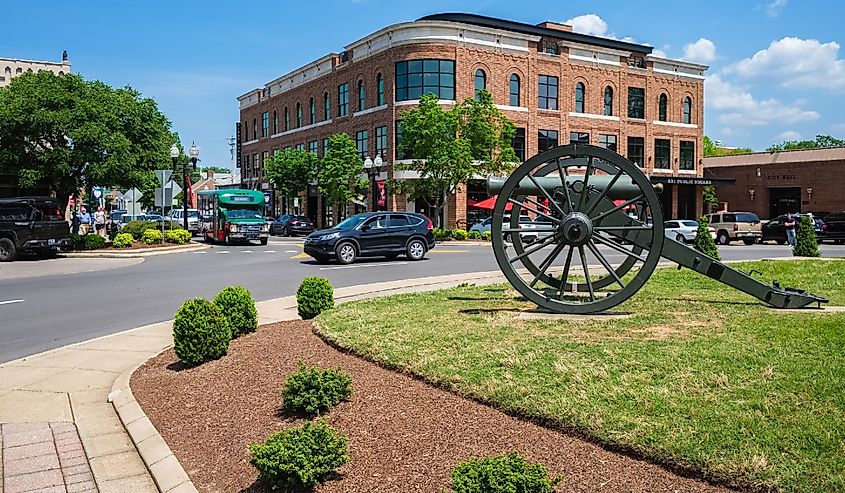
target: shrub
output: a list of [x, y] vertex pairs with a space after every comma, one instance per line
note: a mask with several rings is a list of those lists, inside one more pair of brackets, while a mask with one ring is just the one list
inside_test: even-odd
[[801, 216], [797, 219], [796, 244], [793, 248], [793, 255], [804, 257], [820, 257], [820, 252], [818, 246], [817, 238], [813, 226], [813, 221], [807, 216]]
[[318, 277], [305, 277], [296, 291], [298, 314], [304, 319], [310, 319], [315, 317], [323, 311], [334, 307], [333, 288], [327, 279]]
[[148, 245], [157, 244], [161, 244], [163, 239], [162, 232], [156, 229], [148, 229], [143, 232], [141, 239], [142, 242]]
[[85, 235], [71, 234], [71, 239], [74, 249], [79, 250], [90, 250], [105, 248], [105, 239], [98, 235], [93, 233], [90, 233]]
[[184, 244], [188, 243], [191, 238], [191, 233], [183, 229], [171, 229], [165, 231], [164, 239], [167, 243]]
[[549, 479], [547, 469], [544, 465], [527, 463], [524, 458], [515, 452], [511, 452], [507, 455], [482, 458], [474, 458], [458, 464], [451, 472], [454, 493], [552, 493], [556, 484], [561, 481], [560, 475]]
[[116, 235], [113, 241], [113, 248], [130, 248], [133, 244], [133, 238], [131, 234], [125, 233], [121, 233]]
[[462, 241], [467, 239], [468, 235], [467, 231], [464, 229], [456, 229], [452, 231], [452, 236], [454, 239]]
[[481, 236], [482, 240], [485, 241], [490, 241], [492, 237], [492, 232], [488, 230], [489, 231], [484, 231]]
[[[236, 338], [244, 334], [256, 331], [258, 324], [258, 320], [256, 306], [250, 292], [246, 289], [238, 285], [226, 287], [222, 290], [214, 297], [213, 302], [220, 310], [226, 318], [231, 331], [232, 338]], [[181, 231], [187, 234], [189, 232]]]
[[300, 360], [298, 370], [289, 376], [281, 392], [284, 407], [291, 411], [315, 415], [327, 410], [350, 397], [352, 391], [350, 375], [339, 369], [323, 369], [312, 367], [306, 367], [304, 363]]
[[260, 479], [269, 483], [272, 489], [288, 490], [313, 487], [323, 480], [335, 469], [346, 463], [349, 459], [347, 453], [349, 439], [321, 420], [320, 422], [306, 422], [302, 427], [284, 430], [269, 436], [264, 444], [250, 444], [251, 463], [258, 471]]
[[127, 233], [133, 236], [136, 241], [140, 241], [144, 232], [148, 229], [156, 229], [156, 223], [151, 221], [131, 221], [124, 226], [120, 231], [122, 233]]
[[439, 228], [435, 228], [433, 231], [434, 236], [436, 241], [443, 241], [449, 238], [449, 232], [450, 231]]
[[709, 219], [705, 216], [701, 216], [698, 220], [698, 226], [693, 243], [693, 248], [717, 260], [720, 260], [720, 255], [717, 247], [709, 231]]
[[468, 233], [468, 238], [474, 240], [480, 240], [482, 237], [482, 233], [476, 230], [473, 230]]
[[173, 330], [174, 348], [177, 355], [183, 363], [189, 366], [195, 366], [211, 360], [219, 358], [227, 353], [231, 335], [231, 331], [226, 318], [215, 304], [202, 298], [195, 298], [185, 302], [177, 311], [173, 324]]

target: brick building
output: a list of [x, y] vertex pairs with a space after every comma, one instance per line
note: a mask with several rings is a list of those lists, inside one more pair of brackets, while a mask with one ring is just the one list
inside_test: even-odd
[[[472, 96], [479, 87], [491, 92], [495, 104], [518, 127], [514, 147], [523, 160], [545, 149], [574, 141], [606, 146], [640, 164], [654, 181], [667, 184], [662, 197], [667, 217], [696, 217], [702, 212], [701, 187], [694, 179], [702, 177], [703, 99], [703, 76], [706, 66], [655, 57], [652, 47], [572, 32], [571, 27], [549, 22], [533, 25], [469, 14], [436, 14], [414, 21], [388, 26], [345, 47], [342, 53], [331, 53], [239, 97], [238, 160], [244, 187], [265, 190], [272, 188], [263, 175], [263, 162], [275, 151], [293, 146], [321, 154], [329, 136], [344, 131], [357, 142], [361, 156], [381, 156], [385, 163], [380, 178], [414, 179], [413, 173], [393, 171], [392, 166], [404, 157], [396, 154], [396, 139], [403, 111], [414, 106], [422, 94], [434, 92], [445, 106]], [[444, 219], [448, 227], [471, 225], [477, 217], [467, 212], [467, 200], [485, 199], [482, 180], [470, 180], [447, 202]], [[338, 214], [322, 203], [314, 185], [295, 202], [295, 208], [326, 225]], [[386, 209], [430, 212], [423, 201], [410, 201], [403, 195], [387, 197]]]
[[789, 212], [811, 212], [821, 217], [830, 212], [845, 211], [845, 191], [842, 184], [842, 177], [845, 172], [845, 147], [838, 147], [776, 152], [768, 152], [703, 158], [704, 178], [723, 179], [735, 179], [734, 185], [717, 186], [716, 190], [720, 201], [727, 204], [728, 209], [734, 211], [750, 211], [765, 219]]

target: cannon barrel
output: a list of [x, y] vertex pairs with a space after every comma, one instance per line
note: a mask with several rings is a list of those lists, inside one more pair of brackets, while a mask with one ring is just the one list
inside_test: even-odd
[[[643, 192], [632, 180], [629, 176], [623, 176], [614, 183], [612, 187], [608, 190], [607, 197], [613, 200], [629, 200], [639, 195]], [[541, 187], [551, 194], [556, 189], [561, 187], [562, 183], [559, 176], [545, 176], [534, 178]], [[542, 191], [528, 178], [523, 178], [513, 193], [527, 195], [541, 195]], [[607, 175], [590, 175], [588, 185], [598, 190], [605, 190], [614, 177]], [[492, 196], [500, 193], [505, 182], [504, 178], [491, 177], [487, 178], [487, 193]], [[567, 185], [573, 190], [580, 192], [580, 184], [584, 179], [584, 175], [568, 175], [566, 179]], [[662, 187], [656, 191], [661, 192]]]

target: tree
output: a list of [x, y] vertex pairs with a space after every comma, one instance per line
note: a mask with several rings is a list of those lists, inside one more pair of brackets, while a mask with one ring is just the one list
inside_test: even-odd
[[718, 209], [719, 204], [719, 200], [713, 185], [703, 187], [703, 203], [710, 213]]
[[286, 149], [274, 155], [265, 162], [265, 175], [273, 184], [274, 188], [280, 192], [285, 198], [285, 211], [287, 211], [287, 199], [305, 189], [315, 176], [318, 162], [318, 158], [310, 152], [296, 149]]
[[703, 153], [704, 157], [711, 157], [728, 155], [753, 153], [752, 148], [741, 148], [729, 149], [716, 146], [715, 142], [707, 136], [704, 136], [703, 141]]
[[420, 179], [402, 185], [415, 198], [424, 198], [436, 211], [437, 227], [442, 227], [441, 212], [449, 196], [456, 191], [457, 186], [476, 174], [486, 175], [499, 174], [510, 170], [517, 160], [511, 144], [516, 128], [493, 104], [490, 94], [485, 91], [480, 91], [477, 99], [469, 98], [449, 110], [444, 109], [435, 95], [431, 94], [422, 97], [418, 107], [402, 113], [402, 136], [401, 149], [407, 155], [414, 156], [411, 164], [397, 166], [398, 170], [418, 171]]
[[128, 187], [142, 183], [146, 172], [164, 166], [170, 167], [169, 149], [174, 140], [169, 121], [160, 113], [154, 100], [142, 97], [132, 88], [114, 89], [99, 81], [87, 81], [77, 74], [56, 75], [46, 70], [16, 76], [8, 86], [0, 90], [0, 174], [16, 176], [20, 187], [27, 188], [40, 183], [47, 184], [62, 197], [79, 189], [96, 185]]
[[807, 216], [801, 216], [797, 219], [796, 244], [793, 248], [793, 255], [803, 257], [820, 257], [820, 253], [816, 236], [813, 225], [813, 221]]
[[720, 255], [717, 247], [709, 231], [709, 221], [706, 215], [698, 219], [698, 226], [693, 243], [693, 248], [717, 260], [720, 260]]
[[767, 149], [768, 152], [775, 152], [795, 150], [806, 149], [819, 148], [838, 147], [845, 146], [845, 140], [836, 139], [829, 135], [816, 135], [815, 140], [793, 141], [785, 141], [780, 144], [774, 144]]
[[363, 159], [359, 156], [355, 142], [345, 133], [339, 133], [331, 136], [324, 157], [319, 161], [318, 178], [318, 184], [319, 190], [325, 200], [332, 204], [344, 207], [355, 197], [357, 188], [366, 186], [366, 180], [359, 177], [363, 171]]
[[208, 171], [212, 171], [214, 173], [231, 173], [231, 169], [229, 168], [220, 167], [216, 166], [206, 166], [208, 167], [203, 167], [200, 169], [200, 173], [204, 173]]

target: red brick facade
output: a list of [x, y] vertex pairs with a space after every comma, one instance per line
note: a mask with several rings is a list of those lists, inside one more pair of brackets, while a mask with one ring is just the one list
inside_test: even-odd
[[[275, 150], [302, 145], [307, 151], [309, 142], [317, 140], [318, 153], [322, 154], [322, 140], [337, 132], [346, 132], [354, 141], [356, 131], [368, 131], [368, 156], [376, 155], [376, 127], [387, 127], [387, 145], [384, 160], [387, 177], [393, 177], [391, 164], [395, 161], [395, 122], [401, 119], [401, 112], [414, 106], [412, 101], [395, 102], [395, 62], [422, 59], [446, 59], [455, 61], [455, 101], [475, 96], [474, 75], [479, 68], [486, 73], [486, 88], [502, 111], [519, 128], [525, 129], [525, 158], [538, 153], [538, 130], [557, 130], [559, 145], [569, 142], [569, 132], [588, 132], [591, 144], [599, 145], [600, 134], [615, 135], [619, 154], [628, 155], [627, 136], [644, 137], [644, 172], [659, 176], [701, 176], [703, 125], [703, 67], [649, 56], [650, 48], [633, 45], [628, 51], [602, 46], [603, 40], [578, 34], [599, 44], [575, 43], [569, 40], [444, 21], [419, 21], [388, 27], [347, 47], [346, 55], [331, 55], [240, 97], [242, 175], [245, 188], [265, 188], [261, 158]], [[542, 75], [558, 77], [558, 110], [538, 109], [538, 77]], [[466, 226], [466, 186], [462, 187], [447, 207], [447, 227]], [[645, 89], [645, 119], [628, 117], [628, 87]], [[670, 140], [669, 169], [654, 172], [654, 139]], [[694, 142], [694, 170], [679, 171], [680, 141]], [[520, 77], [519, 107], [509, 106], [509, 78], [513, 73]], [[338, 85], [348, 83], [348, 115], [338, 117]], [[677, 189], [669, 185], [665, 205], [667, 217], [678, 215]], [[585, 85], [584, 113], [575, 114], [575, 86], [579, 81]], [[613, 89], [612, 115], [604, 116], [604, 90], [609, 86]], [[406, 210], [406, 197], [388, 197], [388, 210]], [[667, 120], [658, 122], [659, 94], [667, 95]], [[690, 124], [681, 123], [683, 98], [691, 100]], [[377, 105], [377, 74], [384, 77], [384, 105]], [[364, 81], [366, 105], [362, 113], [358, 103], [358, 81]], [[324, 124], [324, 94], [331, 100], [331, 121]], [[297, 129], [296, 103], [302, 105], [303, 130]], [[694, 190], [696, 215], [701, 213], [701, 190]], [[262, 136], [262, 115], [269, 113], [269, 132]], [[290, 131], [284, 132], [284, 108], [290, 111]], [[310, 125], [310, 98], [315, 100], [315, 125]], [[279, 116], [279, 132], [274, 135], [273, 111]], [[540, 52], [552, 43], [557, 54]], [[308, 209], [307, 197], [301, 197], [302, 209]], [[252, 156], [258, 156], [259, 164], [254, 168]], [[316, 218], [314, 211], [301, 210]], [[281, 83], [290, 89], [276, 88]]]

